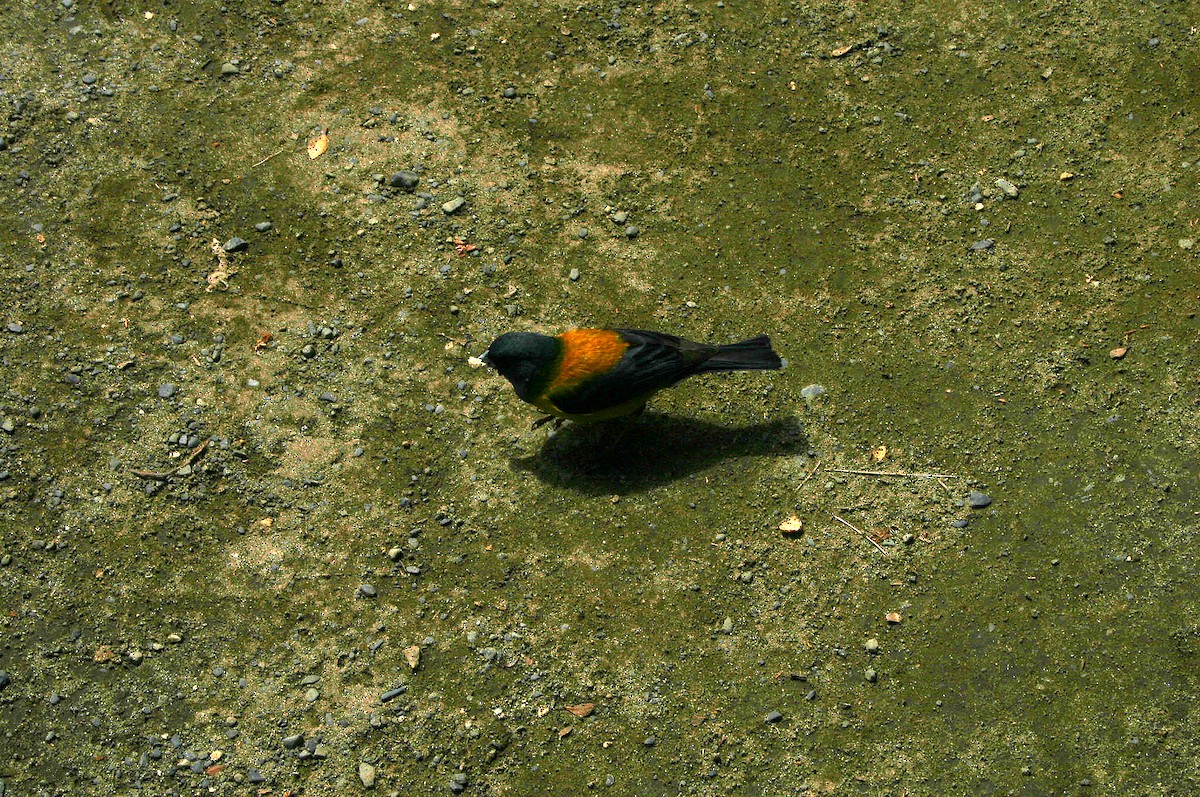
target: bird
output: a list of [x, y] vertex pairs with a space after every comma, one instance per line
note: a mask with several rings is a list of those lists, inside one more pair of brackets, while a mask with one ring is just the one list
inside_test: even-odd
[[589, 329], [571, 329], [555, 336], [529, 332], [507, 332], [494, 340], [479, 360], [504, 376], [512, 385], [518, 397], [549, 414], [533, 427], [554, 420], [558, 426], [565, 420], [584, 422], [605, 420], [640, 413], [655, 393], [694, 375], [713, 372], [780, 369], [784, 365], [765, 334], [741, 342], [721, 345], [699, 343], [666, 333], [634, 329]]

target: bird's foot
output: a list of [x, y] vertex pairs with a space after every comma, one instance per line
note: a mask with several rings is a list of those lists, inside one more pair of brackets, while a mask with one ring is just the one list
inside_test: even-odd
[[535, 430], [549, 423], [554, 422], [553, 431], [557, 431], [562, 426], [565, 421], [561, 418], [553, 415], [547, 415], [535, 420], [532, 424], [531, 429]]

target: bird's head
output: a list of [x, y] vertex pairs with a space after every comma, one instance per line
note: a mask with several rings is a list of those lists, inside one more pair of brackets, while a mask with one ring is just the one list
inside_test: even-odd
[[530, 332], [510, 332], [496, 338], [480, 358], [483, 363], [493, 368], [510, 381], [520, 398], [527, 399], [535, 395], [551, 376], [553, 367], [560, 355], [561, 343], [557, 338]]

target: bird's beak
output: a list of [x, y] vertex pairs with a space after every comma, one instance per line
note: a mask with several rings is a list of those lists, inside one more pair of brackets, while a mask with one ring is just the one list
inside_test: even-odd
[[472, 367], [477, 368], [484, 365], [495, 368], [493, 364], [489, 358], [487, 350], [480, 357], [469, 357], [468, 362]]

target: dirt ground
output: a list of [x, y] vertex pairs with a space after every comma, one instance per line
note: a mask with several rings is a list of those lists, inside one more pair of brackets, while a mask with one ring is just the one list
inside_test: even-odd
[[[546, 2], [58, 0], [7, 6], [0, 29], [0, 795], [825, 795], [1188, 795], [1200, 792], [1198, 531], [1200, 16], [1194, 3]], [[467, 365], [502, 331], [637, 326], [719, 343], [770, 333], [786, 370], [700, 378], [660, 395], [637, 423], [530, 430], [536, 415], [496, 374]]]

